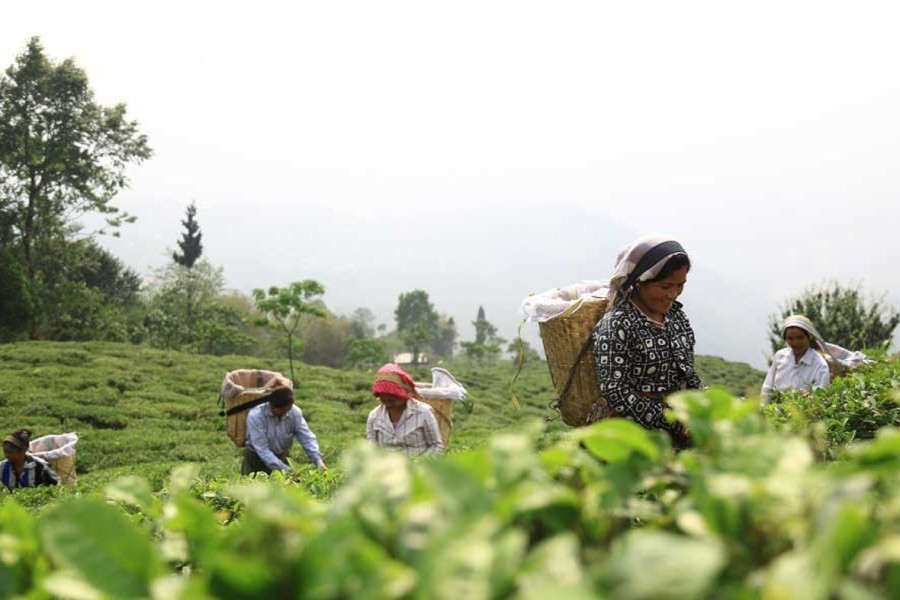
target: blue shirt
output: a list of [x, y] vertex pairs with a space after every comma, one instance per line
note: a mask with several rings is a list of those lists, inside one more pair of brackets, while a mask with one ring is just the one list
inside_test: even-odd
[[269, 403], [264, 403], [250, 410], [247, 417], [247, 429], [246, 446], [257, 454], [266, 466], [273, 470], [291, 470], [290, 466], [277, 457], [289, 455], [294, 438], [300, 443], [310, 461], [317, 466], [323, 466], [324, 462], [321, 457], [316, 436], [310, 429], [299, 408], [295, 404], [283, 417], [279, 417], [272, 412]]
[[59, 482], [59, 477], [47, 463], [42, 460], [26, 454], [26, 461], [22, 472], [17, 478], [12, 464], [7, 460], [0, 461], [0, 482], [10, 490], [19, 488], [34, 487], [44, 485], [57, 485]]

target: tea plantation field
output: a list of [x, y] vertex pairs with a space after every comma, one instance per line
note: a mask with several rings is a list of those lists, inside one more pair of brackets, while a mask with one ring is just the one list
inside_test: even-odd
[[[726, 383], [732, 389], [680, 393], [668, 399], [673, 413], [691, 432], [694, 447], [676, 454], [666, 436], [620, 418], [576, 429], [544, 421], [552, 395], [545, 364], [528, 365], [516, 390], [526, 407], [516, 412], [508, 400], [509, 363], [485, 367], [450, 366], [476, 402], [472, 414], [459, 411], [449, 456], [410, 460], [359, 441], [368, 407], [370, 374], [301, 367], [299, 397], [332, 467], [326, 474], [306, 465], [287, 475], [237, 477], [238, 454], [224, 434], [214, 399], [225, 371], [248, 366], [284, 370], [286, 365], [235, 357], [196, 357], [110, 344], [28, 344], [0, 346], [2, 423], [9, 430], [26, 422], [40, 433], [75, 430], [82, 436], [78, 458], [83, 473], [77, 490], [42, 488], [0, 495], [0, 598], [150, 598], [157, 600], [229, 598], [478, 599], [719, 599], [886, 600], [900, 597], [900, 363], [884, 357], [811, 394], [788, 393], [761, 409], [756, 399], [735, 396], [762, 375], [751, 371]], [[713, 359], [706, 382], [742, 369]]]
[[[236, 356], [218, 357], [161, 351], [126, 344], [30, 342], [0, 346], [0, 433], [28, 427], [36, 436], [74, 431], [79, 435], [77, 462], [79, 488], [90, 491], [122, 474], [139, 474], [148, 478], [156, 490], [174, 466], [186, 462], [199, 463], [203, 476], [222, 477], [238, 472], [241, 454], [226, 436], [216, 402], [223, 377], [230, 369], [253, 368], [289, 372], [287, 362]], [[515, 386], [525, 405], [517, 411], [509, 401], [509, 385], [514, 365], [506, 361], [490, 366], [446, 365], [466, 387], [475, 406], [471, 414], [455, 407], [451, 447], [454, 451], [483, 445], [492, 435], [528, 420], [555, 416], [546, 406], [554, 396], [548, 370], [542, 361], [526, 365]], [[366, 415], [375, 404], [370, 392], [372, 373], [359, 371], [344, 371], [294, 364], [300, 387], [296, 390], [297, 402], [319, 440], [326, 462], [336, 465], [344, 448], [364, 436]], [[698, 364], [705, 381], [738, 392], [759, 385], [764, 375], [744, 364], [730, 363], [718, 358], [699, 357]], [[418, 381], [430, 381], [430, 369], [420, 366], [412, 372]], [[295, 443], [295, 464], [305, 464], [305, 455]], [[551, 434], [568, 428], [559, 422], [549, 428]]]

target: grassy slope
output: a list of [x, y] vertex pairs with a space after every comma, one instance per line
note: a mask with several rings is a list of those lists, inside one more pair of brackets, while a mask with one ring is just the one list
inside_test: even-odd
[[[93, 489], [122, 474], [141, 474], [157, 488], [174, 465], [185, 462], [201, 463], [205, 476], [225, 476], [235, 474], [241, 456], [224, 432], [224, 417], [219, 417], [216, 401], [223, 376], [236, 368], [257, 368], [288, 372], [287, 361], [232, 356], [220, 357], [169, 352], [122, 344], [29, 342], [0, 346], [0, 433], [28, 426], [38, 435], [76, 431], [79, 435], [77, 462], [80, 489]], [[492, 434], [528, 419], [554, 416], [546, 406], [554, 395], [545, 363], [527, 364], [516, 385], [516, 392], [525, 404], [520, 412], [512, 408], [507, 391], [513, 365], [506, 362], [484, 367], [457, 365], [448, 367], [467, 388], [476, 408], [470, 415], [457, 406], [454, 413], [453, 449], [479, 446]], [[366, 415], [374, 404], [370, 394], [371, 372], [340, 370], [302, 365], [294, 365], [301, 384], [297, 392], [298, 402], [319, 439], [326, 461], [334, 463], [344, 447], [363, 437]], [[698, 369], [706, 384], [725, 386], [738, 393], [761, 382], [763, 374], [747, 366], [708, 357], [698, 357]], [[412, 373], [417, 380], [430, 381], [429, 369], [420, 367]], [[558, 420], [551, 428], [551, 432], [567, 428]], [[295, 448], [294, 456], [302, 459], [302, 451]]]

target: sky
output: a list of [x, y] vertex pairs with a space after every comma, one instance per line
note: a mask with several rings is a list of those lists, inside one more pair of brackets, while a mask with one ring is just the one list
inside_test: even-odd
[[[900, 91], [898, 6], [889, 2], [479, 2], [107, 2], [83, 1], [2, 2], [0, 64], [9, 65], [35, 34], [55, 60], [73, 57], [85, 71], [100, 103], [124, 102], [155, 150], [154, 158], [129, 170], [131, 185], [115, 202], [139, 220], [103, 244], [143, 275], [170, 260], [187, 204], [196, 202], [207, 260], [223, 269], [229, 287], [244, 291], [313, 277], [326, 285], [325, 304], [342, 315], [367, 306], [390, 330], [399, 293], [424, 288], [439, 311], [453, 317], [468, 340], [479, 304], [507, 339], [514, 336], [524, 296], [579, 280], [609, 277], [618, 248], [639, 235], [665, 232], [685, 245], [694, 265], [683, 300], [697, 334], [697, 352], [765, 366], [767, 319], [788, 298], [833, 279], [900, 307], [897, 266], [900, 262]], [[536, 327], [528, 325], [525, 338], [536, 341]]]

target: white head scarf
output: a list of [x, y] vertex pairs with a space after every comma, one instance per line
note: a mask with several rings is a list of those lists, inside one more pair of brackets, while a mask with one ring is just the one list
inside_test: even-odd
[[[658, 276], [667, 262], [674, 256], [681, 254], [688, 256], [681, 245], [670, 237], [659, 235], [648, 235], [632, 242], [621, 250], [617, 258], [614, 272], [610, 279], [610, 307], [616, 306], [624, 300], [636, 283], [650, 280]], [[645, 256], [649, 259], [642, 262]]]
[[853, 368], [873, 362], [863, 353], [859, 351], [851, 351], [837, 345], [826, 342], [822, 336], [814, 326], [810, 319], [802, 315], [791, 315], [786, 317], [782, 325], [782, 338], [787, 328], [792, 327], [796, 327], [805, 331], [814, 338], [814, 346], [817, 345], [820, 351], [827, 354], [834, 360], [848, 368]]

